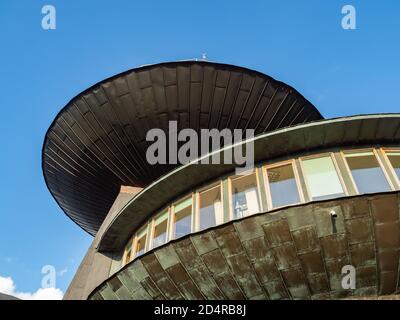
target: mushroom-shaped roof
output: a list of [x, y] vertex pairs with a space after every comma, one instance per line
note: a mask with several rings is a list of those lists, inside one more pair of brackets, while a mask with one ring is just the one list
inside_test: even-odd
[[177, 120], [178, 128], [192, 128], [198, 132], [203, 128], [255, 129], [255, 135], [280, 128], [321, 119], [321, 115], [315, 107], [293, 88], [262, 73], [237, 66], [200, 61], [184, 61], [145, 66], [133, 69], [97, 83], [71, 100], [58, 114], [46, 134], [42, 154], [42, 166], [46, 184], [57, 202], [69, 217], [90, 234], [95, 235], [118, 194], [121, 185], [144, 187], [164, 174], [174, 169], [177, 165], [150, 165], [146, 160], [146, 151], [151, 142], [146, 141], [146, 132], [154, 127], [168, 131], [168, 121]]

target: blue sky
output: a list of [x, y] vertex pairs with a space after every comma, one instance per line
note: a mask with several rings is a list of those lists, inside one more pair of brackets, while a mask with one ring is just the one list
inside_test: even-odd
[[[326, 118], [331, 117], [367, 113], [399, 112], [400, 48], [400, 1], [375, 1], [298, 0], [262, 1], [86, 1], [39, 1], [29, 0], [21, 1], [1, 0], [0, 5], [0, 106], [1, 110], [0, 159], [0, 277], [12, 277], [18, 291], [35, 292], [41, 285], [41, 267], [47, 264], [54, 265], [59, 273], [56, 286], [65, 291], [91, 241], [90, 237], [63, 214], [46, 188], [41, 169], [41, 149], [45, 133], [56, 114], [72, 97], [100, 80], [139, 65], [166, 61], [199, 58], [204, 52], [211, 61], [235, 64], [258, 70], [293, 86], [315, 105]], [[41, 28], [41, 7], [46, 4], [54, 5], [57, 13], [57, 29], [46, 31]], [[357, 16], [357, 30], [343, 30], [341, 26], [341, 7], [346, 4], [355, 5]]]

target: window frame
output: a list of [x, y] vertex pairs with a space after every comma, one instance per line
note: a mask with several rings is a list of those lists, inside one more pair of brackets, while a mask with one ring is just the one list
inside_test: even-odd
[[[234, 210], [232, 202], [233, 198], [233, 191], [232, 184], [234, 180], [246, 177], [254, 174], [256, 178], [256, 183], [258, 200], [259, 204], [259, 212], [263, 212], [264, 208], [263, 207], [261, 195], [259, 176], [257, 173], [257, 168], [254, 168], [251, 172], [242, 176], [233, 175], [228, 177], [228, 199], [229, 221], [238, 220], [234, 218], [234, 214], [233, 212]], [[254, 214], [247, 215], [249, 216], [253, 215], [258, 213], [256, 213], [252, 213]]]
[[[298, 157], [299, 161], [300, 168], [304, 177], [304, 183], [307, 193], [309, 197], [309, 202], [320, 201], [324, 201], [322, 200], [313, 200], [313, 197], [307, 179], [307, 175], [305, 169], [304, 171], [304, 166], [303, 161], [304, 161], [321, 158], [330, 157], [332, 161], [335, 171], [339, 179], [339, 181], [342, 187], [344, 194], [345, 197], [349, 196], [349, 192], [348, 187], [347, 187], [341, 171], [333, 152], [325, 152], [321, 153], [300, 157]], [[326, 200], [330, 200], [332, 199], [328, 199]], [[336, 198], [331, 198], [334, 199]]]
[[399, 153], [399, 157], [400, 155], [400, 149], [398, 148], [386, 148], [382, 147], [378, 149], [381, 153], [385, 161], [390, 172], [388, 172], [388, 175], [392, 176], [394, 178], [394, 182], [397, 184], [394, 187], [395, 190], [399, 190], [400, 186], [400, 178], [395, 171], [395, 170], [387, 154], [387, 153], [394, 152]]
[[[130, 238], [126, 244], [124, 249], [123, 260], [122, 258], [123, 264], [124, 265], [125, 265], [132, 261], [134, 258], [134, 253], [133, 255], [134, 246], [133, 248], [134, 243], [134, 239], [135, 235], [134, 235], [130, 237]], [[131, 245], [130, 252], [130, 257], [128, 262], [127, 258], [128, 252], [127, 248], [129, 244]]]
[[[262, 168], [266, 191], [267, 207], [267, 211], [274, 210], [285, 207], [300, 204], [305, 202], [303, 191], [301, 186], [300, 179], [295, 162], [295, 158], [286, 160], [271, 164], [265, 165]], [[268, 170], [278, 167], [285, 166], [291, 164], [293, 172], [299, 197], [299, 202], [284, 205], [275, 207], [273, 207], [272, 195], [271, 192], [270, 184], [268, 176]]]
[[133, 244], [134, 244], [133, 249], [133, 259], [137, 258], [138, 257], [137, 252], [138, 254], [137, 248], [138, 240], [143, 237], [144, 234], [146, 236], [144, 250], [142, 254], [140, 256], [147, 252], [148, 251], [149, 231], [149, 221], [144, 225], [136, 232], [135, 237]]
[[155, 246], [154, 248], [154, 235], [156, 224], [156, 220], [163, 215], [166, 214], [167, 225], [166, 232], [166, 239], [163, 245], [167, 243], [169, 240], [169, 234], [168, 229], [169, 231], [170, 218], [170, 214], [171, 206], [169, 206], [161, 210], [151, 219], [150, 230], [150, 235], [149, 246], [148, 250], [150, 250], [156, 248]]
[[[224, 223], [224, 211], [223, 190], [223, 185], [222, 180], [219, 180], [215, 182], [203, 187], [199, 189], [195, 192], [195, 198], [196, 202], [192, 202], [196, 204], [194, 212], [195, 219], [194, 224], [194, 232], [202, 231], [200, 228], [200, 193], [204, 192], [205, 191], [210, 190], [219, 186], [220, 190], [220, 195], [221, 207], [220, 212], [216, 214], [216, 225], [214, 226], [217, 226]], [[219, 220], [222, 221], [219, 225], [217, 222], [217, 215], [219, 216]], [[211, 227], [207, 228], [202, 230], [205, 230], [211, 228]]]
[[[346, 159], [346, 154], [355, 154], [360, 153], [371, 152], [374, 154], [376, 161], [377, 159], [378, 164], [382, 171], [386, 180], [389, 184], [390, 190], [385, 192], [395, 191], [395, 189], [390, 178], [390, 177], [386, 171], [385, 167], [381, 161], [381, 160], [377, 152], [377, 149], [373, 147], [369, 148], [355, 149], [340, 150], [340, 154], [342, 157], [344, 161], [345, 165], [345, 167], [349, 175], [355, 191], [356, 191], [357, 195], [361, 195], [357, 186], [350, 168]], [[386, 191], [381, 191], [384, 192]]]
[[[177, 238], [175, 233], [176, 217], [175, 209], [178, 204], [191, 199], [190, 220], [190, 231], [185, 236], [200, 231], [200, 205], [201, 193], [219, 187], [221, 207], [215, 214], [216, 227], [226, 222], [244, 218], [234, 218], [233, 191], [234, 181], [254, 175], [256, 184], [259, 209], [258, 213], [278, 210], [286, 207], [323, 200], [313, 200], [304, 166], [305, 161], [314, 159], [330, 157], [335, 171], [339, 179], [344, 195], [336, 198], [348, 197], [355, 194], [360, 195], [359, 191], [348, 163], [347, 158], [352, 155], [366, 153], [373, 154], [389, 186], [389, 190], [384, 192], [392, 192], [400, 189], [400, 178], [396, 173], [387, 153], [394, 152], [400, 154], [400, 148], [394, 147], [374, 146], [361, 148], [339, 148], [335, 150], [301, 156], [296, 156], [290, 159], [272, 163], [265, 163], [257, 166], [242, 175], [236, 175], [234, 172], [193, 191], [168, 204], [151, 217], [133, 233], [125, 245], [122, 257], [122, 265], [126, 265], [138, 257], [138, 241], [145, 235], [145, 240], [143, 252], [140, 256], [151, 250], [158, 248], [154, 246], [154, 237], [157, 219], [164, 215], [167, 222], [165, 241], [161, 246]], [[273, 202], [268, 174], [270, 169], [291, 165], [299, 198], [299, 202], [273, 207]], [[131, 246], [129, 259], [127, 247]], [[252, 213], [247, 216], [258, 214]]]
[[169, 241], [177, 239], [175, 233], [174, 234], [175, 217], [176, 219], [175, 209], [176, 205], [190, 198], [192, 202], [191, 207], [191, 229], [189, 233], [189, 234], [195, 232], [195, 230], [193, 224], [194, 218], [195, 220], [194, 213], [194, 209], [195, 205], [194, 200], [194, 194], [193, 192], [183, 197], [178, 200], [173, 202], [170, 206], [170, 212], [171, 222], [169, 223], [168, 240]]

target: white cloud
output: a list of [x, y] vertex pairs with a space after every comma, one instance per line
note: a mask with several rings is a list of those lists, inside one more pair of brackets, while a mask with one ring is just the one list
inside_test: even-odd
[[16, 285], [11, 277], [4, 277], [0, 276], [0, 292], [6, 294], [11, 295], [24, 300], [61, 300], [63, 296], [63, 292], [57, 288], [40, 288], [35, 292], [32, 293], [28, 292], [20, 292], [16, 290]]

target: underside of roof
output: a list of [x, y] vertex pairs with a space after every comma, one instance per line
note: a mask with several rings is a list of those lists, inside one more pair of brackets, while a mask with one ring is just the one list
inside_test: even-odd
[[185, 61], [146, 66], [130, 70], [100, 82], [72, 99], [58, 114], [46, 134], [42, 154], [42, 166], [46, 184], [57, 202], [69, 217], [90, 234], [96, 233], [119, 192], [121, 185], [144, 187], [176, 167], [176, 165], [150, 165], [146, 160], [146, 149], [152, 142], [146, 141], [146, 133], [154, 127], [168, 131], [168, 121], [177, 120], [178, 129], [191, 128], [198, 132], [203, 128], [254, 129], [256, 135], [281, 128], [321, 119], [321, 115], [315, 107], [293, 88], [259, 72], [236, 66], [199, 61]]

